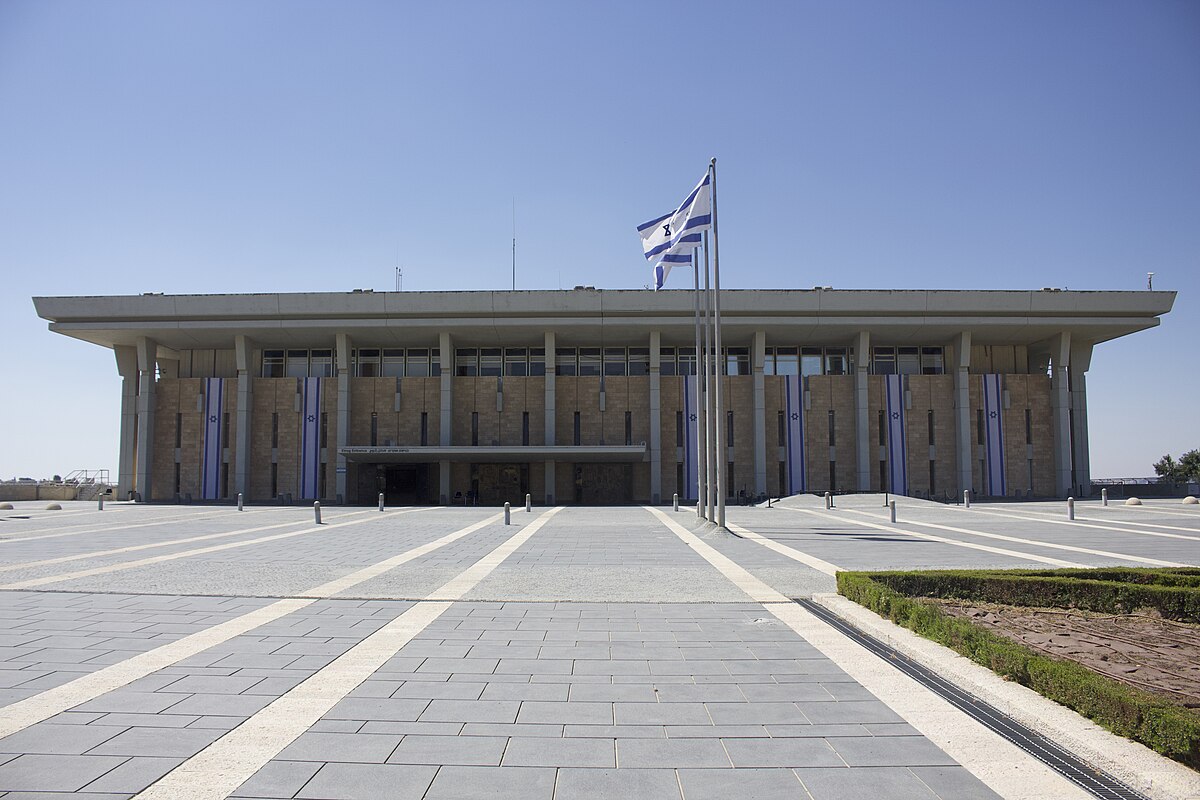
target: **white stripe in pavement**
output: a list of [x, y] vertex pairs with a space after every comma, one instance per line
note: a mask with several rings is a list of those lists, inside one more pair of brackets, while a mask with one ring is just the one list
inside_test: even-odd
[[96, 551], [29, 562], [18, 562], [0, 566], [0, 572], [16, 570], [31, 567], [43, 566], [101, 557], [156, 548], [246, 534], [285, 527], [307, 524], [307, 521], [296, 520], [294, 521], [216, 533], [130, 546], [101, 551]]
[[[1140, 529], [1149, 527], [1190, 532], [1200, 534], [1200, 531], [1184, 527], [1128, 521], [1110, 520], [1100, 520], [1089, 517], [1081, 517], [1077, 515], [1075, 520], [1053, 518], [1042, 512], [1027, 510], [1004, 512], [971, 508], [970, 513], [987, 515], [1021, 520], [1041, 522], [1052, 524], [1113, 531], [1125, 533], [1196, 541], [1200, 541], [1200, 535], [1189, 535], [1165, 533]], [[1139, 526], [1138, 528], [1129, 528], [1113, 527], [1114, 525]]]
[[141, 800], [219, 800], [229, 795], [327, 713], [337, 703], [380, 668], [402, 648], [496, 568], [561, 509], [553, 507], [464, 571], [370, 636], [188, 760], [135, 796]]
[[897, 528], [893, 526], [873, 523], [805, 509], [776, 506], [788, 511], [811, 514], [820, 517], [888, 532], [980, 551], [1003, 555], [1017, 559], [1039, 562], [1061, 567], [1085, 567], [1089, 565], [1024, 552], [995, 547]]
[[791, 601], [762, 601], [760, 597], [783, 596], [741, 567], [730, 561], [658, 509], [646, 507], [672, 531], [730, 580], [754, 599], [763, 603], [764, 608], [817, 649], [877, 698], [989, 787], [1008, 800], [1042, 800], [1048, 797], [1064, 800], [1090, 800], [1091, 796], [1009, 742], [952, 706], [946, 701]]
[[[325, 532], [342, 527], [359, 524], [377, 519], [379, 517], [371, 516], [366, 518], [345, 522], [332, 523], [241, 541], [215, 545], [108, 565], [53, 575], [30, 579], [0, 586], [0, 590], [13, 590], [26, 589], [80, 578], [126, 570], [208, 553], [217, 552], [313, 533]], [[343, 517], [356, 516], [371, 513], [366, 510], [343, 515]], [[397, 513], [411, 513], [405, 511]]]
[[[0, 716], [0, 739], [76, 706], [91, 700], [272, 621], [380, 574], [375, 565], [370, 565], [336, 581], [323, 584], [301, 593], [300, 597], [278, 600], [262, 608], [117, 663], [4, 707]], [[461, 538], [461, 529], [415, 549], [425, 553]], [[486, 519], [485, 523], [495, 522], [501, 517], [497, 514]], [[388, 559], [389, 563], [406, 554]], [[477, 523], [469, 528], [479, 530]]]
[[[188, 515], [157, 518], [153, 520], [134, 524], [116, 524], [100, 527], [90, 527], [86, 525], [52, 529], [60, 532], [26, 536], [14, 538], [0, 539], [0, 544], [6, 544], [30, 541], [35, 541], [94, 533], [114, 533], [132, 529], [150, 527], [162, 524], [184, 520], [200, 521], [213, 519], [217, 515], [203, 516], [192, 515]], [[243, 513], [260, 513], [271, 509], [262, 509]], [[79, 527], [85, 530], [75, 530]]]
[[[1164, 567], [1176, 567], [1187, 566], [1181, 563], [1095, 549], [1021, 538], [928, 522], [912, 521], [911, 525], [919, 527], [927, 527], [981, 537], [1052, 549], [1061, 550], [1105, 557]], [[872, 517], [881, 518], [872, 513], [851, 509], [846, 509], [851, 513]], [[902, 531], [911, 535], [916, 535], [908, 531]]]
[[727, 528], [746, 539], [752, 541], [789, 558], [831, 576], [836, 575], [842, 568], [799, 550], [782, 544], [752, 531], [732, 523], [727, 523]]

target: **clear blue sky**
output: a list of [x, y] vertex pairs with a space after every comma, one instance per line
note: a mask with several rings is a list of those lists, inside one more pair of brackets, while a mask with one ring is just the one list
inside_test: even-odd
[[405, 290], [508, 287], [513, 201], [517, 204], [518, 288], [639, 287], [651, 280], [633, 228], [672, 207], [697, 182], [710, 156], [719, 157], [723, 282], [730, 287], [1142, 289], [1151, 270], [1156, 287], [1182, 293], [1161, 328], [1098, 348], [1089, 378], [1093, 476], [1146, 475], [1159, 455], [1200, 446], [1197, 421], [1200, 269], [1200, 3], [1155, 1], [606, 3], [194, 2], [3, 1], [0, 5], [0, 332], [6, 345], [0, 382], [0, 476], [46, 476], [79, 468], [116, 468], [119, 385], [111, 352], [49, 333], [31, 306], [32, 295], [305, 291], [393, 288], [393, 267], [403, 266]]

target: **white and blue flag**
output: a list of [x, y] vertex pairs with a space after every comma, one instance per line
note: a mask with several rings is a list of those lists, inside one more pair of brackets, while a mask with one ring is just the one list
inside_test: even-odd
[[895, 495], [908, 495], [907, 474], [907, 450], [906, 437], [904, 375], [889, 374], [885, 376], [885, 399], [887, 419], [887, 448], [889, 480], [889, 487], [885, 488]]
[[691, 264], [692, 252], [701, 244], [701, 233], [711, 227], [712, 212], [711, 172], [706, 172], [704, 178], [676, 210], [639, 226], [638, 231], [641, 237], [645, 257], [654, 265], [655, 289], [661, 289], [672, 267], [678, 264]]
[[805, 460], [804, 409], [803, 377], [799, 375], [784, 376], [785, 406], [785, 443], [787, 486], [781, 488], [781, 494], [793, 495], [807, 491]]
[[986, 441], [986, 489], [989, 496], [1001, 497], [1006, 495], [1006, 484], [1004, 450], [1003, 413], [1003, 376], [999, 374], [984, 374], [983, 379], [983, 393]]
[[321, 468], [320, 456], [321, 402], [321, 377], [307, 377], [301, 379], [302, 407], [301, 430], [301, 449], [300, 496], [305, 499], [319, 499], [319, 480]]
[[224, 378], [204, 378], [204, 418], [202, 456], [201, 497], [206, 500], [220, 499], [221, 494], [221, 474], [224, 457], [223, 425], [224, 419]]

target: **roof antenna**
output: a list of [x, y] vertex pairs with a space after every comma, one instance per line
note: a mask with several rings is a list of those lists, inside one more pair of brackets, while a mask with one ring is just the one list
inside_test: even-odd
[[516, 236], [515, 213], [515, 195], [512, 200], [512, 277], [512, 288], [515, 292], [515, 270], [516, 248]]
[[1151, 291], [1153, 290], [1153, 278], [1155, 274], [1154, 272], [1147, 272], [1147, 289]]
[[398, 266], [395, 269], [395, 291], [399, 292], [402, 291], [403, 279], [403, 275], [402, 268]]

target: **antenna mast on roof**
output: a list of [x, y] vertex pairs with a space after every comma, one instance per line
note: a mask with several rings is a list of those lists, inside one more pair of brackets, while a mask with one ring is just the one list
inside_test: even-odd
[[395, 289], [397, 292], [402, 291], [403, 278], [402, 267], [395, 267]]
[[515, 292], [515, 269], [516, 247], [515, 205], [515, 196], [512, 201], [512, 284], [512, 288]]

